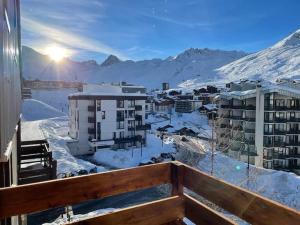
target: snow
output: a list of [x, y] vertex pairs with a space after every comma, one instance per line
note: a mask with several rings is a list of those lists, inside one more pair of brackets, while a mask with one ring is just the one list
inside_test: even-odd
[[185, 127], [190, 129], [197, 133], [202, 134], [202, 136], [209, 137], [211, 136], [211, 128], [208, 123], [207, 117], [205, 115], [201, 115], [198, 111], [195, 111], [191, 113], [185, 113], [181, 114], [175, 113], [173, 110], [171, 117], [171, 124], [169, 119], [165, 119], [171, 115], [167, 114], [165, 115], [163, 114], [149, 115], [149, 117], [146, 121], [152, 124], [152, 129], [155, 130], [160, 127], [161, 127], [165, 126], [169, 124], [173, 126], [173, 128], [168, 128], [168, 132], [173, 132], [182, 128]]
[[[23, 117], [28, 120], [33, 120], [31, 121], [22, 121], [22, 140], [26, 140], [47, 139], [49, 143], [50, 150], [52, 151], [53, 157], [57, 162], [57, 174], [66, 173], [75, 173], [80, 170], [86, 170], [88, 171], [96, 167], [97, 167], [97, 171], [106, 171], [103, 167], [95, 165], [87, 161], [72, 156], [65, 142], [72, 140], [68, 135], [68, 117], [63, 113], [59, 112], [54, 108], [42, 102], [32, 99], [29, 100], [25, 100], [23, 104], [25, 104], [22, 109]], [[40, 118], [46, 118], [41, 120]]]
[[32, 98], [36, 100], [38, 100], [51, 106], [64, 113], [68, 114], [68, 95], [79, 91], [76, 89], [71, 89], [73, 88], [68, 89], [64, 88], [66, 89], [32, 89]]
[[175, 153], [176, 151], [174, 147], [172, 138], [166, 138], [163, 142], [163, 146], [161, 140], [153, 134], [147, 134], [147, 146], [142, 148], [136, 148], [128, 150], [123, 150], [125, 149], [114, 151], [116, 150], [105, 149], [99, 150], [94, 154], [93, 159], [99, 163], [110, 166], [116, 168], [125, 168], [138, 166], [141, 163], [146, 163], [150, 161], [152, 157], [159, 157], [161, 153]]
[[112, 208], [109, 208], [105, 209], [101, 209], [91, 212], [90, 212], [86, 214], [76, 214], [71, 216], [71, 220], [69, 222], [68, 219], [65, 214], [64, 217], [60, 217], [58, 218], [54, 221], [50, 223], [44, 223], [44, 225], [58, 225], [67, 224], [71, 222], [75, 222], [80, 220], [83, 219], [87, 219], [92, 217], [101, 215], [102, 214], [110, 213], [116, 210], [117, 209]]
[[227, 81], [232, 80], [237, 80], [245, 78], [250, 79], [263, 79], [271, 81], [274, 81], [280, 78], [299, 78], [300, 70], [300, 29], [284, 39], [280, 41], [273, 46], [263, 50], [256, 53], [251, 54], [233, 62], [222, 67], [217, 70], [220, 76], [225, 77]]
[[38, 120], [56, 117], [65, 116], [66, 114], [47, 104], [41, 101], [40, 101], [33, 99], [25, 99], [22, 106], [22, 119], [28, 121]]
[[[225, 155], [220, 152], [216, 152], [214, 156], [214, 165], [213, 176], [226, 181], [232, 184], [242, 187], [271, 199], [279, 202], [293, 208], [300, 210], [300, 177], [292, 173], [285, 172], [281, 171], [270, 170], [262, 168], [258, 168], [251, 165], [250, 167], [249, 178], [248, 175], [247, 168], [247, 164], [243, 162], [236, 160]], [[200, 161], [196, 167], [202, 171], [211, 174], [211, 152], [210, 152]]]

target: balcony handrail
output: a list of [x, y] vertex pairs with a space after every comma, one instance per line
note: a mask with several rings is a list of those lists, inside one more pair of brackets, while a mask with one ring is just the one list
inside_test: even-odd
[[72, 223], [70, 224], [145, 224], [146, 219], [148, 224], [177, 224], [173, 221], [180, 221], [180, 224], [184, 224], [183, 217], [186, 217], [196, 224], [237, 224], [230, 219], [190, 197], [183, 190], [183, 186], [231, 213], [250, 223], [263, 225], [272, 224], [298, 224], [300, 220], [300, 213], [296, 210], [290, 208], [251, 192], [218, 179], [179, 162], [169, 162], [127, 169], [124, 169], [102, 173], [62, 179], [0, 189], [0, 219], [11, 216], [31, 213], [48, 209], [58, 207], [74, 204], [93, 199], [101, 198], [138, 190], [165, 184], [172, 184], [172, 196], [160, 200], [142, 204], [115, 211], [111, 213], [98, 216]]

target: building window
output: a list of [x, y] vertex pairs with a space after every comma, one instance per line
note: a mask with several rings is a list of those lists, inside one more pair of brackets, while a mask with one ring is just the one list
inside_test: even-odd
[[118, 121], [117, 124], [117, 129], [124, 129], [124, 121]]
[[117, 100], [117, 108], [124, 108], [124, 100]]
[[124, 111], [117, 111], [117, 116], [116, 114], [117, 118], [117, 121], [124, 121]]
[[135, 105], [135, 100], [129, 100], [128, 103], [128, 107], [134, 107]]
[[97, 106], [96, 109], [97, 107], [97, 111], [101, 111], [101, 100], [97, 100], [97, 104], [96, 102]]
[[97, 122], [97, 140], [101, 140], [101, 123], [99, 122]]
[[102, 120], [106, 119], [105, 118], [105, 111], [102, 111], [102, 115], [101, 113], [102, 117]]

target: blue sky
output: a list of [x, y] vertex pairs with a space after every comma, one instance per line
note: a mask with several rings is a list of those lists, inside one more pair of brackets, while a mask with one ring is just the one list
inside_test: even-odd
[[112, 54], [116, 55], [123, 59], [131, 59], [135, 60], [157, 58], [165, 58], [171, 55], [175, 55], [190, 47], [232, 50], [242, 50], [248, 52], [258, 51], [271, 45], [300, 28], [300, 0], [293, 0], [174, 0], [35, 0], [21, 0], [22, 26], [22, 43], [42, 52], [47, 46], [55, 44], [66, 49], [70, 57], [77, 60], [84, 60], [93, 59], [99, 62], [103, 61], [107, 55]]

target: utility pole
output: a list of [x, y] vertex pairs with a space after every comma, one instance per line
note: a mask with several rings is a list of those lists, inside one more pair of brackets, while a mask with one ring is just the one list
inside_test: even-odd
[[213, 123], [212, 125], [212, 129], [211, 140], [212, 138], [211, 145], [211, 175], [213, 175], [214, 167], [214, 131], [215, 121], [213, 117], [212, 119]]

